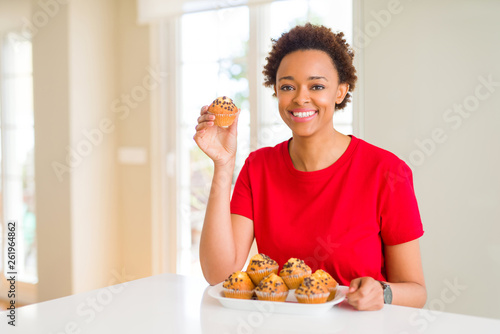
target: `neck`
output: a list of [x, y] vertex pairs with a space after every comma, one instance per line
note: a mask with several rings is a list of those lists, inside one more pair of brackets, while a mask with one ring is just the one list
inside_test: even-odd
[[320, 170], [328, 167], [337, 161], [347, 148], [350, 142], [351, 138], [332, 129], [332, 131], [329, 135], [319, 138], [318, 136], [304, 137], [300, 137], [294, 135], [289, 147], [289, 151], [294, 167], [298, 170], [307, 172]]

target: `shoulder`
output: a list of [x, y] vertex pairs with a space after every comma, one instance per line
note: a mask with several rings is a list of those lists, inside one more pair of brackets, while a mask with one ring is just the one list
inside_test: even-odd
[[393, 153], [387, 150], [367, 142], [361, 139], [357, 139], [358, 142], [354, 159], [358, 162], [358, 166], [362, 166], [365, 171], [372, 177], [376, 175], [386, 178], [391, 175], [399, 178], [412, 179], [412, 173], [411, 169], [406, 162]]
[[361, 139], [357, 138], [355, 139], [358, 141], [357, 150], [357, 156], [363, 159], [366, 163], [380, 165], [390, 168], [398, 167], [402, 165], [406, 165], [406, 163], [395, 154], [387, 150], [367, 142]]

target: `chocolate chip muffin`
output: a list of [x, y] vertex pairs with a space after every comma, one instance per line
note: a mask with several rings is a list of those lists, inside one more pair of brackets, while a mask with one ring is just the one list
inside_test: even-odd
[[237, 113], [238, 113], [238, 109], [231, 99], [225, 96], [221, 96], [214, 100], [208, 109], [208, 113], [215, 115], [215, 119], [214, 124], [221, 127], [227, 127], [233, 123]]
[[256, 286], [255, 292], [259, 300], [275, 301], [284, 302], [288, 295], [288, 288], [284, 282], [281, 277], [272, 272], [271, 274], [262, 279], [257, 287]]
[[223, 290], [225, 297], [231, 298], [244, 299], [251, 299], [253, 295], [255, 286], [250, 278], [246, 272], [238, 271], [231, 274], [223, 283]]
[[278, 274], [279, 264], [268, 256], [264, 254], [260, 253], [253, 256], [250, 260], [246, 271], [252, 280], [255, 285], [258, 285], [261, 280], [265, 277], [272, 273]]
[[296, 289], [302, 282], [304, 278], [311, 275], [311, 269], [303, 260], [295, 258], [290, 258], [283, 266], [281, 272], [280, 270], [279, 276], [282, 277], [285, 283], [289, 289]]
[[329, 297], [330, 293], [326, 284], [319, 279], [310, 275], [309, 277], [304, 278], [303, 282], [299, 286], [295, 291], [295, 297], [299, 303], [316, 304], [322, 303], [326, 302], [328, 297]]
[[327, 300], [328, 301], [333, 300], [335, 297], [337, 289], [338, 284], [336, 280], [328, 273], [321, 269], [317, 269], [311, 276], [317, 279], [318, 279], [322, 282], [324, 282], [329, 290], [330, 294]]

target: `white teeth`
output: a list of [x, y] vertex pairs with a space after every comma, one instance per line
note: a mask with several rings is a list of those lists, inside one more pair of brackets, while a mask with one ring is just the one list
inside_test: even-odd
[[315, 114], [315, 111], [309, 111], [305, 112], [292, 112], [293, 116], [301, 118], [303, 118], [311, 116]]

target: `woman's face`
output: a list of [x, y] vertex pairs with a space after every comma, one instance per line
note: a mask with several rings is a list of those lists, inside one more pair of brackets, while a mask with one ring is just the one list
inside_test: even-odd
[[275, 91], [278, 99], [280, 116], [296, 136], [308, 136], [325, 131], [332, 133], [332, 119], [335, 109], [335, 104], [343, 101], [348, 89], [348, 84], [339, 84], [338, 74], [329, 55], [321, 50], [299, 50], [286, 55], [282, 60], [277, 72]]

